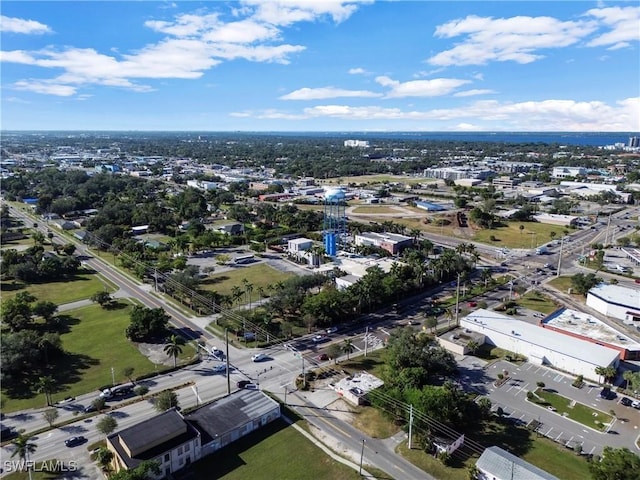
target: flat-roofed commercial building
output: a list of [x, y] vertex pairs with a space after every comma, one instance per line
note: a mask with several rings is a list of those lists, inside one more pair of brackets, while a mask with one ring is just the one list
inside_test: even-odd
[[568, 309], [563, 309], [556, 312], [540, 322], [541, 326], [582, 340], [604, 346], [618, 351], [621, 360], [640, 360], [640, 343], [634, 339], [610, 326], [593, 316], [586, 313]]
[[625, 324], [632, 325], [640, 330], [640, 289], [629, 288], [624, 286], [601, 283], [601, 284], [589, 290], [587, 297], [586, 304], [590, 307], [606, 316], [623, 321]]
[[598, 381], [594, 368], [612, 366], [616, 369], [619, 363], [619, 351], [600, 345], [589, 342], [529, 323], [517, 320], [490, 310], [480, 309], [460, 320], [460, 327], [485, 335], [486, 342], [490, 344], [517, 354], [526, 356], [530, 362], [550, 366], [577, 376], [581, 375], [585, 378]]
[[354, 239], [356, 245], [366, 245], [378, 247], [383, 249], [394, 255], [399, 254], [403, 249], [413, 245], [413, 238], [406, 236], [397, 234], [387, 233], [363, 232], [356, 235]]

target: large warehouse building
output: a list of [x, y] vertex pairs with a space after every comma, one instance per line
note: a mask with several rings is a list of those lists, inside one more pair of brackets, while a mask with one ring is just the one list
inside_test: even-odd
[[512, 318], [490, 310], [479, 309], [461, 320], [460, 327], [485, 335], [486, 342], [514, 353], [526, 356], [530, 362], [550, 366], [577, 376], [581, 375], [585, 378], [598, 381], [594, 368], [612, 366], [617, 368], [619, 361], [619, 351], [600, 345], [581, 340], [558, 332]]
[[632, 325], [640, 330], [640, 289], [629, 288], [618, 285], [613, 285], [602, 283], [588, 291], [586, 304], [590, 307], [606, 316], [623, 321], [625, 324]]

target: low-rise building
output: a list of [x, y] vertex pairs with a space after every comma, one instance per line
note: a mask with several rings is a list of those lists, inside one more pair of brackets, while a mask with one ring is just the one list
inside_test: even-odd
[[517, 320], [493, 311], [485, 309], [479, 309], [460, 320], [460, 327], [483, 334], [487, 343], [520, 355], [527, 357], [529, 362], [550, 366], [576, 376], [581, 375], [585, 378], [597, 381], [596, 367], [617, 367], [620, 361], [619, 354], [617, 350], [576, 338], [526, 322]]
[[577, 216], [556, 214], [544, 213], [540, 213], [533, 216], [533, 219], [541, 223], [562, 226], [569, 226], [576, 225], [579, 217]]
[[369, 232], [362, 232], [362, 233], [355, 235], [354, 241], [356, 245], [366, 245], [378, 247], [387, 251], [393, 255], [397, 255], [404, 249], [412, 245], [414, 238], [398, 234]]
[[513, 480], [517, 479], [528, 480], [559, 480], [558, 478], [497, 446], [493, 446], [485, 449], [476, 463], [476, 467], [478, 471], [478, 480]]
[[383, 385], [383, 381], [375, 376], [363, 371], [352, 376], [344, 378], [339, 381], [335, 384], [334, 389], [338, 395], [354, 405], [361, 405], [366, 403], [365, 395], [375, 389]]
[[613, 285], [602, 283], [588, 291], [586, 304], [590, 307], [602, 314], [622, 321], [626, 324], [635, 326], [640, 330], [640, 289], [629, 288], [619, 285]]
[[586, 175], [588, 171], [585, 167], [581, 167], [563, 166], [553, 167], [552, 174], [552, 178], [562, 178], [582, 176]]

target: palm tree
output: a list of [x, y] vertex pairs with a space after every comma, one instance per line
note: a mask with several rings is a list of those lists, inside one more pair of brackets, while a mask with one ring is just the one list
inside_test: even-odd
[[343, 344], [342, 346], [342, 350], [347, 356], [347, 360], [349, 360], [349, 355], [354, 351], [355, 347], [350, 339], [345, 339]]
[[638, 375], [634, 372], [630, 370], [628, 370], [623, 373], [623, 379], [627, 382], [627, 386], [626, 389], [631, 391], [635, 388], [635, 384], [638, 380]]
[[[34, 453], [38, 446], [34, 443], [29, 442], [29, 436], [23, 436], [22, 434], [12, 441], [15, 448], [14, 452], [12, 453], [11, 458], [18, 456], [21, 461], [21, 465], [25, 465], [25, 461], [29, 461], [29, 455]], [[28, 468], [29, 479], [31, 480], [32, 476], [31, 469]]]
[[234, 303], [238, 304], [244, 294], [243, 290], [238, 286], [237, 285], [232, 287], [231, 292], [231, 296]]
[[454, 319], [454, 315], [453, 311], [449, 308], [446, 308], [444, 312], [445, 318], [447, 319], [448, 323], [448, 327], [450, 327], [451, 321], [452, 320]]
[[46, 401], [47, 406], [50, 406], [52, 404], [51, 399], [51, 394], [55, 385], [54, 379], [50, 376], [40, 376], [36, 384], [37, 393], [44, 393]]
[[488, 282], [492, 277], [492, 273], [490, 269], [486, 268], [485, 268], [481, 270], [481, 280], [484, 281], [485, 287], [486, 287]]
[[249, 311], [251, 312], [252, 306], [252, 294], [254, 286], [252, 283], [247, 283], [246, 286], [245, 286], [248, 298], [249, 307]]
[[600, 378], [600, 377], [605, 376], [605, 367], [604, 367], [599, 366], [595, 368], [595, 372], [599, 377], [599, 382], [597, 383], [601, 383]]
[[177, 367], [177, 356], [182, 353], [182, 347], [185, 343], [185, 340], [181, 336], [173, 334], [169, 338], [163, 349], [163, 350], [168, 356], [172, 356], [174, 360], [174, 368]]
[[470, 340], [467, 344], [468, 351], [473, 355], [477, 350], [479, 347], [479, 343], [473, 340]]
[[606, 366], [603, 374], [605, 378], [605, 381], [609, 383], [613, 383], [613, 379], [614, 380], [617, 373], [617, 371], [615, 367], [611, 366]]

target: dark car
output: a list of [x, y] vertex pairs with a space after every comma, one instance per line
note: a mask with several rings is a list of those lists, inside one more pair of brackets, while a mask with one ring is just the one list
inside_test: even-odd
[[604, 387], [600, 393], [600, 397], [607, 400], [611, 400], [617, 397], [617, 394], [614, 392], [608, 387]]
[[84, 413], [88, 413], [97, 411], [97, 408], [93, 403], [84, 408]]
[[81, 436], [75, 436], [65, 440], [65, 445], [68, 447], [74, 447], [82, 444], [86, 442], [87, 441], [85, 437]]
[[245, 388], [245, 386], [251, 384], [249, 383], [253, 383], [252, 382], [248, 380], [242, 380], [237, 382], [237, 388]]
[[631, 406], [632, 404], [632, 400], [626, 397], [623, 397], [620, 402], [622, 405], [627, 406]]

